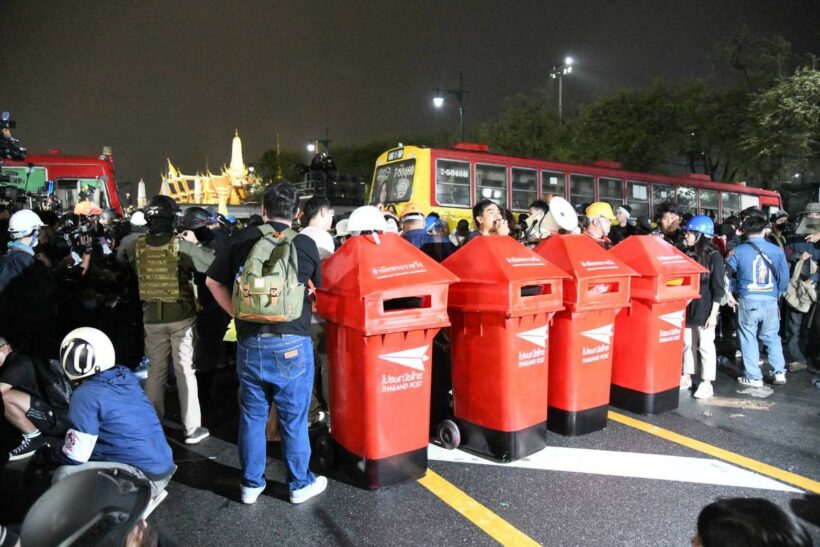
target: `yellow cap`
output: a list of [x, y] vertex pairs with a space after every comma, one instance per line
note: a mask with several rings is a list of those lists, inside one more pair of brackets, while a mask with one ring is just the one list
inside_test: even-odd
[[86, 216], [95, 215], [100, 215], [102, 211], [96, 204], [90, 201], [82, 201], [75, 206], [74, 213], [76, 215], [82, 215]]
[[613, 221], [617, 219], [613, 212], [612, 208], [609, 203], [603, 202], [596, 202], [589, 205], [584, 213], [588, 218], [601, 217], [607, 218]]
[[411, 215], [415, 215], [419, 216], [424, 217], [425, 215], [416, 204], [410, 202], [404, 206], [399, 215], [399, 218], [402, 219], [407, 216]]

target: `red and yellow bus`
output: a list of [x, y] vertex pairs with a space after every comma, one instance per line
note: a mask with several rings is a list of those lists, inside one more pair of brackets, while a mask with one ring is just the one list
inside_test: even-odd
[[641, 215], [655, 216], [665, 204], [674, 203], [684, 212], [710, 215], [719, 222], [751, 206], [758, 207], [768, 214], [783, 208], [778, 192], [750, 187], [743, 184], [714, 182], [704, 175], [670, 176], [622, 170], [619, 163], [599, 161], [589, 165], [536, 160], [491, 153], [486, 145], [461, 143], [449, 149], [405, 146], [387, 151], [377, 158], [369, 204], [394, 204], [399, 212], [403, 205], [411, 201], [428, 212], [436, 212], [453, 227], [458, 220], [464, 218], [472, 225], [471, 208], [478, 201], [489, 199], [515, 212], [526, 212], [530, 203], [537, 199], [561, 196], [577, 207], [596, 201], [605, 201], [613, 206], [630, 205], [634, 217]]

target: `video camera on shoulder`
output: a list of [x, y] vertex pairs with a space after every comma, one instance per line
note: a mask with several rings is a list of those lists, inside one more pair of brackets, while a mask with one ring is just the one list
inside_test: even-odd
[[16, 121], [12, 120], [9, 112], [3, 112], [0, 116], [0, 160], [7, 159], [18, 161], [26, 160], [27, 150], [19, 145], [19, 141], [11, 136], [10, 129], [16, 128]]

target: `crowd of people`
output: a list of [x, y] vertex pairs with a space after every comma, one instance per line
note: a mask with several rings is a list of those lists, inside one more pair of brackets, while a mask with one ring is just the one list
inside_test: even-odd
[[[550, 204], [539, 199], [519, 218], [490, 200], [479, 201], [472, 210], [472, 222], [460, 219], [453, 230], [436, 214], [411, 203], [402, 208], [364, 206], [339, 219], [327, 197], [313, 196], [300, 210], [297, 190], [287, 182], [272, 183], [264, 193], [263, 216], [255, 215], [244, 224], [196, 205], [182, 210], [169, 196], [156, 196], [126, 219], [84, 200], [66, 215], [25, 209], [0, 211], [0, 231], [5, 238], [0, 259], [0, 392], [4, 419], [0, 433], [0, 462], [29, 459], [30, 473], [49, 473], [55, 486], [92, 469], [114, 474], [117, 480], [142, 481], [151, 495], [144, 510], [157, 506], [176, 469], [165, 430], [179, 428], [187, 445], [207, 439], [207, 404], [215, 390], [225, 389], [213, 380], [219, 367], [235, 365], [239, 388], [238, 450], [241, 469], [240, 500], [253, 505], [265, 488], [266, 445], [271, 438], [281, 441], [290, 503], [300, 504], [324, 492], [328, 480], [310, 471], [309, 426], [326, 421], [328, 410], [321, 376], [324, 339], [323, 319], [313, 312], [314, 289], [322, 285], [321, 266], [349, 237], [372, 232], [394, 231], [439, 263], [476, 237], [509, 236], [531, 247], [557, 233], [548, 221]], [[820, 233], [820, 204], [810, 204], [794, 231], [783, 211], [769, 218], [752, 208], [718, 226], [709, 215], [687, 215], [668, 205], [655, 222], [633, 218], [629, 207], [600, 202], [587, 205], [577, 229], [606, 249], [633, 235], [656, 234], [707, 268], [701, 279], [701, 297], [687, 307], [681, 385], [699, 398], [712, 397], [720, 348], [737, 347], [744, 371], [737, 381], [749, 387], [763, 387], [761, 344], [775, 385], [786, 383], [786, 372], [797, 373], [814, 365], [806, 356], [820, 354], [808, 332], [815, 328], [814, 306]], [[181, 423], [170, 422], [165, 410], [168, 388], [175, 385]], [[273, 263], [284, 284], [271, 288], [264, 273], [245, 285], [249, 272], [264, 271]], [[782, 346], [780, 314], [784, 315]]]

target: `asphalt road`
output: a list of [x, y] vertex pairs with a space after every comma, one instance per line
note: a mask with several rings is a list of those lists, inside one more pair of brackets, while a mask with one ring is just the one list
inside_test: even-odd
[[[180, 545], [475, 545], [539, 543], [545, 545], [689, 545], [700, 508], [720, 497], [764, 497], [796, 515], [820, 545], [820, 425], [820, 390], [813, 386], [808, 371], [789, 375], [788, 385], [750, 393], [734, 382], [731, 369], [720, 369], [714, 399], [701, 403], [682, 390], [679, 409], [655, 416], [639, 416], [615, 409], [605, 430], [572, 439], [549, 432], [546, 451], [512, 464], [496, 464], [461, 451], [431, 446], [428, 477], [377, 491], [364, 491], [333, 476], [325, 494], [300, 506], [290, 506], [277, 444], [269, 445], [268, 488], [254, 506], [243, 506], [239, 500], [239, 476], [236, 446], [236, 397], [228, 370], [223, 372], [222, 391], [208, 405], [205, 417], [213, 435], [195, 447], [183, 445], [180, 431], [168, 429], [179, 470], [168, 488], [169, 495], [149, 520]], [[45, 485], [24, 486], [20, 481], [22, 461], [8, 465], [0, 480], [3, 496], [0, 523], [17, 523]], [[726, 451], [717, 458], [708, 446]]]

